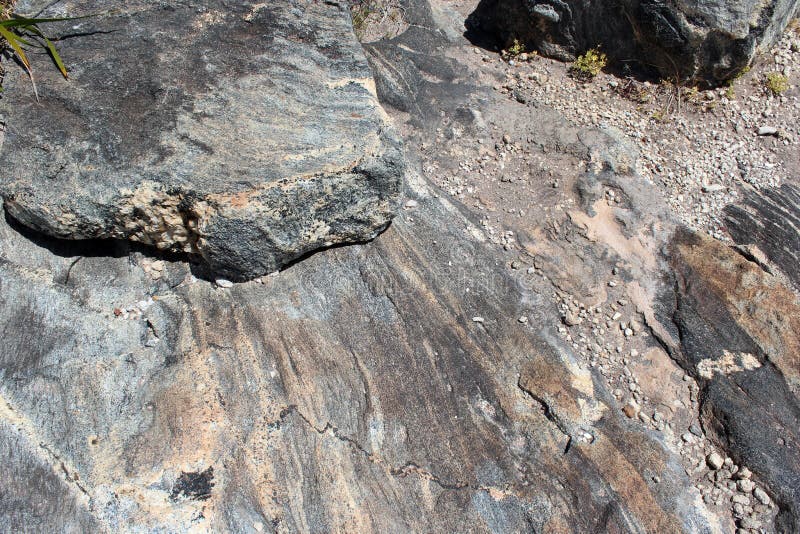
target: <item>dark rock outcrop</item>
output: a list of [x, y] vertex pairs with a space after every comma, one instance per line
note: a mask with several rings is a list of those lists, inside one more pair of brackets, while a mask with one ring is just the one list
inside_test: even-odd
[[676, 235], [671, 248], [671, 263], [674, 268], [675, 292], [665, 298], [673, 304], [671, 320], [680, 343], [670, 351], [679, 362], [701, 385], [700, 402], [704, 429], [739, 462], [746, 463], [772, 490], [781, 510], [777, 520], [778, 531], [795, 532], [800, 529], [800, 303], [794, 293], [770, 275], [731, 248], [704, 236], [682, 231]]
[[[0, 162], [3, 173], [0, 188], [7, 212], [20, 222], [48, 235], [66, 239], [118, 238], [199, 256], [214, 274], [239, 281], [271, 272], [307, 253], [324, 246], [368, 240], [385, 228], [394, 215], [404, 167], [398, 141], [377, 101], [369, 68], [351, 29], [347, 6], [317, 2], [222, 2], [214, 0], [174, 4], [144, 0], [126, 3], [78, 1], [58, 2], [56, 14], [110, 13], [49, 28], [55, 34], [81, 34], [59, 42], [61, 53], [72, 69], [70, 83], [60, 79], [56, 70], [36, 65], [38, 103], [29, 82], [18, 68], [8, 72], [1, 107], [7, 125]], [[37, 1], [17, 7], [35, 12]]]
[[[374, 243], [329, 249], [270, 277], [224, 289], [192, 278], [184, 262], [164, 262], [155, 281], [144, 267], [154, 262], [128, 242], [118, 242], [110, 257], [103, 243], [69, 244], [18, 231], [16, 223], [0, 222], [0, 377], [0, 411], [15, 452], [4, 456], [8, 477], [0, 497], [0, 513], [10, 530], [24, 529], [32, 503], [48, 502], [35, 527], [44, 530], [80, 529], [122, 531], [356, 531], [361, 532], [710, 531], [713, 524], [677, 459], [657, 435], [643, 430], [611, 407], [614, 400], [604, 383], [578, 364], [570, 346], [557, 337], [558, 313], [549, 303], [549, 287], [523, 288], [499, 266], [499, 256], [480, 237], [480, 226], [469, 211], [444, 199], [415, 169], [409, 167], [407, 195], [417, 201]], [[396, 45], [429, 56], [431, 73], [440, 59], [456, 71], [437, 51], [450, 45], [430, 17], [414, 23], [431, 29], [399, 38]], [[458, 110], [465, 92], [449, 92], [450, 82], [441, 82], [438, 105]], [[524, 309], [531, 327], [516, 321]], [[475, 87], [475, 101], [487, 96]], [[420, 125], [432, 117], [417, 114]]]
[[785, 184], [778, 188], [771, 188], [760, 191], [751, 191], [741, 204], [728, 206], [725, 210], [726, 227], [733, 238], [751, 259], [773, 274], [784, 277], [800, 292], [800, 232], [800, 188], [791, 184]]
[[507, 47], [516, 38], [530, 49], [570, 62], [579, 54], [598, 46], [619, 66], [635, 64], [668, 79], [678, 79], [683, 83], [703, 83], [717, 85], [733, 77], [751, 62], [756, 54], [769, 49], [777, 40], [788, 23], [800, 10], [798, 0], [771, 0], [757, 3], [747, 0], [723, 1], [683, 0], [666, 2], [659, 0], [483, 0], [471, 19], [472, 33], [488, 32], [498, 38]]

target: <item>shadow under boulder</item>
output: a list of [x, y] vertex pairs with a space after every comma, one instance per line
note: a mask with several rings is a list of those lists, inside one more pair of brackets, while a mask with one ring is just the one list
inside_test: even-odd
[[751, 63], [756, 54], [768, 50], [778, 39], [789, 22], [800, 10], [800, 2], [792, 0], [709, 2], [693, 0], [666, 3], [658, 0], [615, 0], [600, 2], [588, 0], [483, 0], [468, 21], [468, 37], [476, 43], [485, 43], [491, 39], [499, 46], [508, 48], [516, 39], [528, 49], [564, 61], [571, 61], [587, 50], [598, 47], [617, 65], [636, 66], [640, 71], [681, 82], [717, 86], [730, 79]]

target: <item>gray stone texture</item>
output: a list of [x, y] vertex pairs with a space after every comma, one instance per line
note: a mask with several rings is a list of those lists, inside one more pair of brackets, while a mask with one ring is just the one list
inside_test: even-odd
[[[726, 456], [746, 462], [779, 508], [775, 530], [798, 531], [798, 355], [800, 323], [775, 319], [772, 310], [800, 318], [794, 295], [730, 247], [683, 231], [653, 188], [633, 172], [637, 152], [612, 132], [574, 125], [543, 103], [522, 104], [497, 97], [460, 62], [471, 46], [452, 30], [464, 22], [437, 2], [414, 0], [405, 4], [409, 27], [401, 36], [366, 47], [384, 101], [404, 113], [409, 162], [402, 197], [415, 202], [374, 242], [324, 250], [276, 274], [224, 288], [192, 277], [188, 264], [126, 240], [74, 242], [42, 236], [13, 218], [0, 219], [0, 453], [4, 468], [0, 496], [0, 532], [708, 532], [732, 530], [716, 520], [662, 434], [626, 417], [598, 369], [583, 365], [580, 353], [556, 331], [562, 318], [552, 299], [555, 284], [591, 287], [621, 261], [643, 289], [642, 307], [654, 307], [645, 328], [678, 366], [663, 376], [688, 373], [698, 379], [703, 430]], [[574, 216], [591, 215], [610, 187], [625, 200], [613, 211], [622, 231], [648, 245], [643, 259], [572, 232], [563, 240], [518, 232], [519, 242], [543, 244], [542, 269], [549, 279], [506, 268], [506, 257], [487, 241], [480, 222], [486, 214], [451, 201], [420, 172], [421, 148], [447, 120], [463, 132], [482, 132], [481, 115], [509, 124], [527, 123], [532, 146], [553, 157], [579, 158]], [[762, 367], [728, 376], [698, 377], [697, 361], [718, 356], [719, 349], [751, 353]], [[747, 201], [753, 221], [798, 214], [795, 202], [772, 211], [772, 194]], [[329, 2], [295, 2], [313, 13], [339, 13]], [[796, 255], [768, 249], [779, 269], [789, 269]], [[442, 166], [454, 156], [434, 146], [435, 162]], [[337, 150], [340, 144], [327, 137], [315, 148]], [[755, 293], [729, 279], [747, 275]], [[750, 315], [752, 294], [762, 297]], [[550, 254], [563, 263], [548, 268]], [[775, 453], [776, 434], [786, 441]]]
[[[241, 280], [268, 273], [320, 247], [373, 239], [393, 218], [404, 165], [398, 141], [377, 101], [369, 68], [352, 30], [347, 6], [320, 2], [228, 2], [205, 0], [198, 2], [164, 2], [140, 0], [125, 3], [72, 0], [58, 3], [47, 14], [104, 13], [96, 17], [46, 27], [53, 36], [77, 35], [60, 40], [58, 49], [71, 69], [69, 82], [62, 79], [43, 54], [33, 59], [40, 101], [36, 100], [30, 83], [19, 68], [8, 71], [0, 110], [8, 126], [0, 157], [0, 188], [8, 214], [33, 229], [63, 239], [117, 238], [140, 242], [160, 249], [197, 255], [214, 275]], [[35, 2], [17, 7], [35, 13]]]
[[620, 67], [631, 64], [655, 73], [666, 79], [678, 79], [682, 83], [699, 83], [718, 85], [732, 78], [751, 62], [756, 54], [767, 50], [775, 43], [790, 20], [798, 14], [800, 3], [796, 0], [611, 0], [605, 1], [583, 0], [483, 0], [471, 20], [472, 31], [493, 33], [507, 47], [517, 38], [530, 49], [566, 61], [571, 61], [590, 48], [599, 47]]

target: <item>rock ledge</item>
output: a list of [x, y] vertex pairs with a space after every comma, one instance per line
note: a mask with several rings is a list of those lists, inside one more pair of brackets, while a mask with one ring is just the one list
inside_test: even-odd
[[114, 238], [140, 242], [160, 249], [195, 254], [215, 273], [238, 281], [268, 273], [320, 247], [372, 239], [389, 224], [395, 211], [404, 168], [400, 145], [377, 101], [369, 68], [351, 28], [348, 12], [341, 6], [303, 2], [274, 3], [240, 2], [233, 6], [210, 0], [187, 6], [142, 1], [128, 2], [121, 11], [109, 2], [63, 1], [58, 8], [72, 14], [115, 9], [114, 14], [85, 20], [79, 27], [61, 28], [61, 35], [78, 32], [84, 36], [62, 40], [62, 54], [72, 69], [70, 83], [59, 79], [54, 69], [38, 68], [39, 104], [21, 72], [8, 73], [1, 111], [8, 126], [0, 159], [0, 189], [7, 212], [21, 223], [52, 236], [67, 239]]

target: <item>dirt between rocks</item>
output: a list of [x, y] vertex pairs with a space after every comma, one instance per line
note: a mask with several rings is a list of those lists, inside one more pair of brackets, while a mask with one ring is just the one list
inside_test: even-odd
[[[657, 196], [679, 223], [730, 244], [721, 209], [738, 202], [750, 191], [798, 182], [800, 127], [800, 26], [794, 24], [773, 51], [726, 88], [706, 91], [602, 73], [590, 81], [579, 81], [570, 75], [570, 65], [526, 53], [511, 55], [474, 46], [449, 47], [441, 53], [468, 69], [467, 79], [494, 92], [487, 107], [470, 107], [471, 118], [465, 122], [444, 106], [430, 122], [439, 124], [412, 148], [421, 155], [423, 172], [447, 194], [470, 208], [479, 218], [487, 239], [504, 252], [508, 268], [524, 288], [537, 292], [549, 291], [564, 320], [558, 331], [584, 360], [580, 363], [601, 373], [626, 417], [660, 433], [670, 449], [678, 454], [695, 487], [723, 525], [746, 532], [762, 532], [774, 519], [776, 507], [745, 465], [738, 465], [705, 435], [699, 416], [699, 384], [670, 358], [658, 338], [665, 335], [654, 318], [652, 289], [645, 278], [657, 271], [658, 233], [669, 231], [657, 216], [650, 229], [631, 236], [636, 225], [618, 218], [616, 207], [645, 213], [651, 205], [635, 205], [626, 191], [607, 185], [587, 214], [578, 187], [579, 176], [591, 167], [608, 165], [608, 157], [595, 153], [599, 144], [613, 151], [614, 172], [640, 181], [644, 195]], [[430, 3], [456, 19], [471, 14], [475, 0]], [[787, 77], [789, 87], [779, 95], [768, 90], [767, 76], [773, 72]], [[404, 139], [415, 137], [409, 114], [393, 111], [396, 122], [404, 125]], [[521, 327], [530, 327], [527, 315], [518, 318]]]

